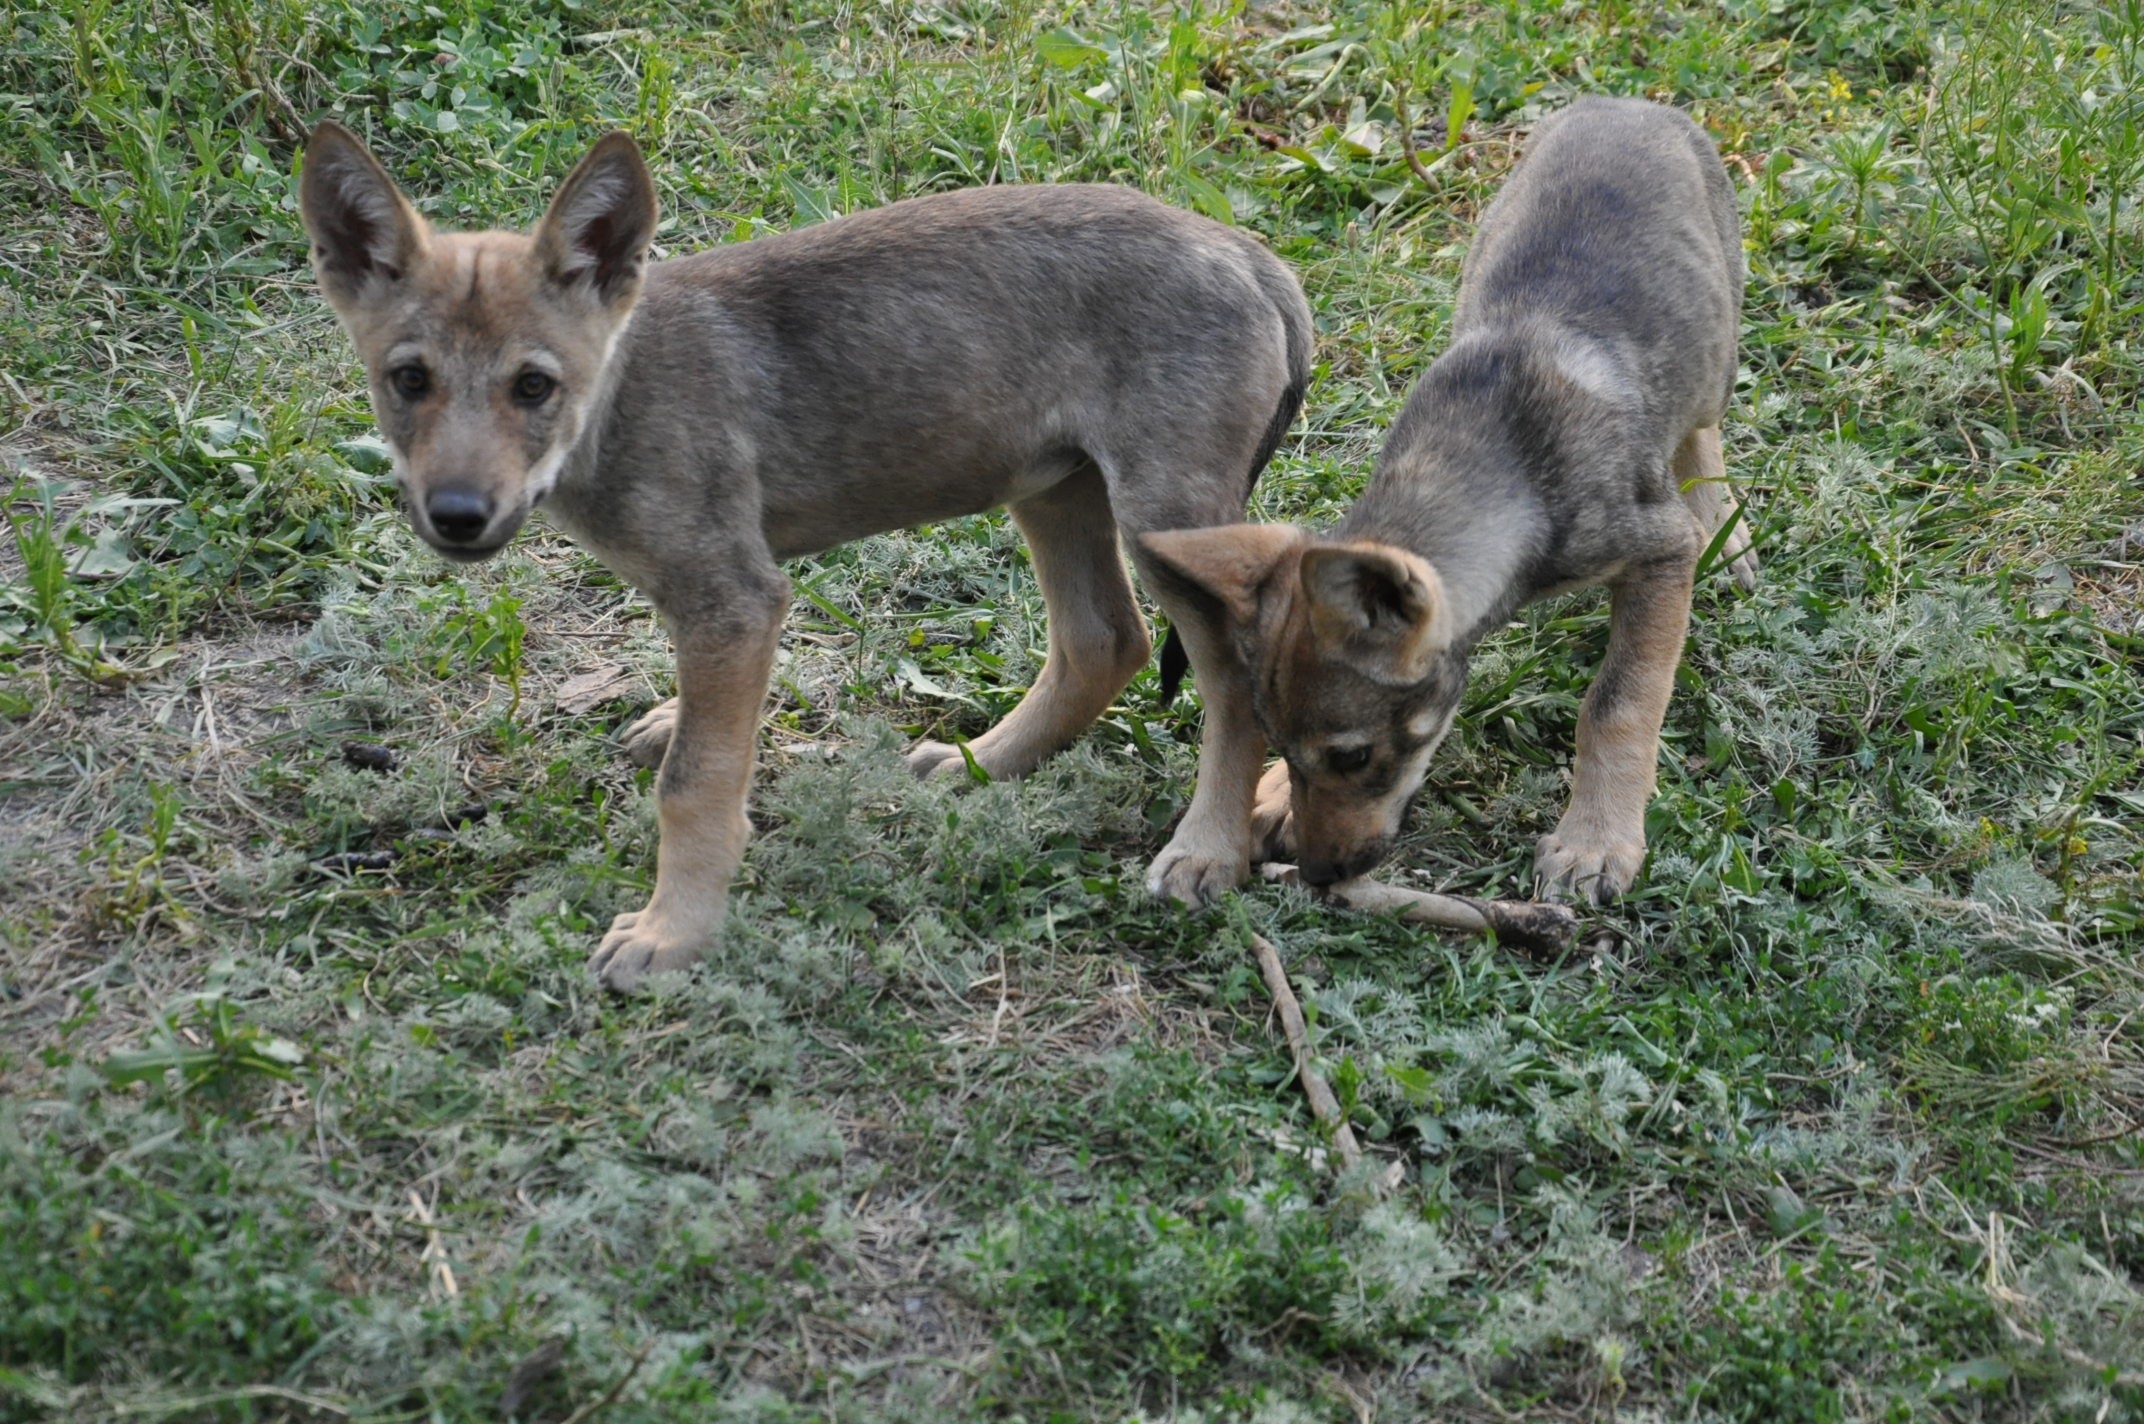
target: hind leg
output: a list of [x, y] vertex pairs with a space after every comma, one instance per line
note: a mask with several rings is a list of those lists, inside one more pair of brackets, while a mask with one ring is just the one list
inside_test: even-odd
[[[1107, 708], [1148, 659], [1151, 643], [1126, 572], [1105, 484], [1099, 470], [1088, 464], [1048, 490], [1012, 506], [1009, 512], [1028, 543], [1047, 612], [1048, 651], [1041, 676], [1015, 709], [967, 749], [991, 777], [1018, 777], [1070, 743]], [[958, 747], [925, 740], [907, 756], [909, 768], [921, 777], [964, 764]]]
[[1176, 831], [1151, 866], [1147, 883], [1150, 894], [1196, 907], [1208, 904], [1248, 877], [1251, 854], [1251, 815], [1266, 745], [1252, 711], [1252, 675], [1219, 611], [1172, 590], [1165, 575], [1141, 559], [1142, 576], [1184, 641], [1204, 707], [1204, 721], [1193, 801]]
[[[1253, 711], [1253, 673], [1227, 608], [1209, 592], [1177, 574], [1135, 537], [1131, 545], [1146, 587], [1167, 614], [1185, 646], [1204, 710], [1196, 783], [1191, 804], [1172, 837], [1151, 866], [1147, 882], [1150, 893], [1195, 907], [1210, 903], [1248, 876], [1253, 851], [1252, 816], [1267, 744]], [[1220, 502], [1234, 494], [1215, 481], [1204, 503], [1183, 497], [1197, 483], [1187, 477], [1171, 492], [1175, 508], [1144, 508], [1140, 534], [1169, 530], [1209, 528], [1232, 521], [1235, 511]]]
[[1680, 443], [1673, 458], [1673, 471], [1701, 535], [1707, 544], [1730, 519], [1736, 521], [1720, 548], [1719, 560], [1745, 592], [1754, 592], [1759, 566], [1745, 514], [1726, 481], [1720, 427], [1712, 426], [1693, 431]]
[[[1273, 391], [1214, 393], [1203, 427], [1186, 422], [1197, 403], [1184, 401], [1166, 424], [1138, 444], [1141, 456], [1110, 467], [1115, 504], [1146, 588], [1167, 615], [1184, 645], [1205, 712], [1193, 799], [1172, 837], [1149, 868], [1148, 892], [1194, 907], [1208, 905], [1248, 877], [1253, 850], [1252, 817], [1267, 745], [1254, 715], [1254, 675], [1226, 609], [1203, 591], [1187, 585], [1144, 548], [1138, 536], [1166, 531], [1204, 529], [1241, 522], [1251, 481], [1235, 471], [1249, 470], [1253, 481], [1298, 398], [1277, 383]], [[1266, 420], [1267, 429], [1240, 417], [1244, 410], [1281, 412]]]
[[657, 704], [638, 718], [619, 735], [620, 751], [635, 765], [650, 769], [660, 768], [674, 735], [678, 719], [679, 699], [672, 697]]

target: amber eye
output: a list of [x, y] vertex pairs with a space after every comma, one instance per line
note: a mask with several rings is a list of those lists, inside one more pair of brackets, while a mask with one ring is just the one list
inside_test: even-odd
[[531, 370], [520, 373], [513, 385], [513, 398], [519, 403], [531, 406], [543, 404], [555, 388], [557, 382], [549, 375], [540, 371]]
[[400, 366], [389, 373], [389, 381], [396, 393], [406, 399], [415, 400], [429, 393], [431, 386], [429, 374], [422, 365], [413, 363]]
[[1337, 774], [1350, 774], [1366, 767], [1370, 761], [1371, 751], [1368, 745], [1350, 748], [1334, 748], [1327, 753], [1327, 763], [1330, 770]]

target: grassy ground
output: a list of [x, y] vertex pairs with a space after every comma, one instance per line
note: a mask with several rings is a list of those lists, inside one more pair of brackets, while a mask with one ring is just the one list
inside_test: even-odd
[[[2144, 691], [2144, 418], [2138, 417], [2144, 8], [2110, 4], [1465, 3], [1220, 5], [453, 0], [31, 0], [0, 19], [0, 457], [10, 529], [0, 556], [0, 1418], [29, 1420], [1320, 1419], [2132, 1420], [2144, 1415]], [[652, 152], [675, 253], [937, 188], [1009, 179], [1126, 181], [1257, 230], [1299, 269], [1321, 328], [1310, 410], [1259, 489], [1260, 515], [1326, 521], [1347, 503], [1412, 376], [1439, 350], [1470, 222], [1533, 116], [1593, 90], [1674, 98], [1719, 136], [1745, 204], [1753, 277], [1729, 464], [1749, 491], [1768, 566], [1755, 597], [1708, 579], [1670, 721], [1646, 879], [1561, 963], [1337, 917], [1268, 887], [1199, 918], [1148, 903], [1139, 873], [1187, 801], [1195, 704], [1163, 709], [1146, 674], [1081, 746], [1023, 787], [914, 788], [896, 755], [918, 733], [979, 732], [1033, 677], [1044, 639], [1023, 552], [997, 517], [877, 539], [799, 566], [751, 851], [726, 949], [686, 985], [630, 1002], [594, 995], [581, 969], [597, 932], [648, 885], [653, 795], [606, 738], [666, 685], [668, 649], [640, 600], [546, 534], [468, 575], [421, 551], [396, 514], [350, 352], [311, 288], [292, 205], [296, 139], [324, 113], [357, 125], [439, 222], [526, 222], [591, 137], [622, 123]], [[1510, 893], [1559, 807], [1577, 700], [1606, 636], [1598, 597], [1540, 607], [1490, 644], [1399, 863], [1426, 885]], [[1276, 938], [1310, 999], [1318, 1051], [1396, 1193], [1332, 1179], [1238, 935]], [[1400, 162], [1399, 90], [1433, 181]]]

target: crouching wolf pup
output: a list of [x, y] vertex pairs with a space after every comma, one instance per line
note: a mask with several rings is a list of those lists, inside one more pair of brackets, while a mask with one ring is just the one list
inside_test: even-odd
[[[569, 176], [532, 234], [434, 232], [353, 134], [328, 122], [310, 137], [300, 203], [319, 283], [368, 367], [373, 405], [417, 534], [450, 559], [475, 562], [499, 551], [540, 501], [579, 543], [652, 600], [676, 643], [679, 693], [628, 732], [627, 751], [659, 769], [656, 886], [646, 908], [617, 917], [591, 967], [613, 989], [692, 963], [717, 937], [744, 844], [757, 727], [790, 589], [778, 562], [882, 531], [1008, 506], [1028, 542], [1049, 616], [1046, 666], [1019, 707], [967, 749], [993, 777], [1024, 774], [1095, 720], [1145, 661], [1150, 647], [1118, 538], [1239, 520], [1252, 483], [1299, 409], [1313, 341], [1308, 306], [1287, 267], [1245, 235], [1126, 190], [1105, 186], [1005, 187], [937, 194], [778, 236], [657, 263], [644, 260], [658, 218], [654, 182], [625, 135], [603, 138]], [[1201, 903], [1247, 874], [1250, 819], [1260, 760], [1247, 667], [1205, 604], [1160, 594], [1217, 711], [1209, 713], [1193, 805], [1149, 878], [1155, 893]], [[959, 749], [926, 741], [908, 759], [919, 776], [962, 763]]]
[[[1462, 272], [1451, 346], [1410, 393], [1364, 494], [1327, 538], [1276, 525], [1150, 534], [1141, 541], [1179, 600], [1190, 592], [1228, 626], [1255, 674], [1255, 717], [1282, 758], [1261, 782], [1254, 834], [1265, 857], [1298, 860], [1304, 880], [1320, 886], [1365, 873], [1385, 855], [1461, 698], [1470, 650], [1522, 605], [1562, 589], [1603, 582], [1613, 591], [1609, 650], [1579, 714], [1573, 794], [1566, 815], [1537, 848], [1536, 872], [1546, 891], [1607, 901], [1629, 888], [1644, 857], [1643, 815], [1654, 786], [1657, 740], [1685, 636], [1696, 563], [1736, 508], [1724, 486], [1719, 425], [1731, 393], [1745, 270], [1734, 196], [1713, 143], [1681, 112], [1636, 100], [1585, 100], [1539, 125], [1518, 168], [1487, 210]], [[1721, 545], [1739, 583], [1753, 588], [1757, 564], [1739, 523]]]

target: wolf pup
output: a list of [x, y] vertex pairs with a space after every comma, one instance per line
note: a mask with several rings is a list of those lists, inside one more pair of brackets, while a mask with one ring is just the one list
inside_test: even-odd
[[[1559, 825], [1538, 846], [1535, 872], [1546, 891], [1606, 902], [1629, 888], [1644, 858], [1644, 812], [1654, 787], [1657, 740], [1686, 633], [1695, 567], [1736, 507], [1724, 484], [1719, 426], [1732, 389], [1745, 269], [1734, 195], [1714, 144], [1681, 112], [1638, 100], [1582, 100], [1537, 127], [1521, 164], [1486, 211], [1462, 272], [1451, 346], [1412, 390], [1360, 499], [1327, 538], [1279, 525], [1146, 534], [1142, 549], [1166, 569], [1162, 590], [1198, 596], [1228, 627], [1255, 673], [1254, 715], [1281, 757], [1261, 781], [1254, 831], [1264, 857], [1299, 860], [1302, 879], [1321, 886], [1365, 873], [1385, 855], [1461, 699], [1470, 650], [1523, 605], [1557, 591], [1603, 582], [1613, 591], [1609, 651], [1580, 711], [1572, 799]], [[1753, 588], [1758, 564], [1739, 522], [1720, 544], [1738, 583]]]
[[[1287, 266], [1242, 233], [1111, 186], [999, 187], [931, 195], [779, 236], [649, 264], [658, 198], [639, 151], [622, 133], [601, 139], [568, 178], [532, 234], [434, 232], [352, 133], [324, 122], [308, 143], [299, 197], [319, 283], [368, 367], [373, 405], [417, 534], [451, 560], [478, 561], [500, 550], [540, 501], [582, 546], [645, 594], [666, 620], [676, 647], [679, 693], [628, 731], [627, 751], [659, 769], [656, 888], [644, 909], [618, 916], [591, 963], [603, 983], [628, 991], [649, 973], [687, 967], [716, 940], [744, 845], [756, 731], [790, 588], [778, 562], [878, 532], [1007, 506], [1028, 542], [1048, 613], [1048, 656], [1037, 683], [1015, 710], [967, 750], [991, 776], [1018, 776], [1066, 745], [1105, 709], [1147, 659], [1150, 647], [1118, 538], [1239, 520], [1251, 485], [1300, 407], [1313, 341], [1308, 305]], [[1149, 877], [1155, 893], [1199, 904], [1246, 875], [1260, 752], [1242, 655], [1201, 603], [1160, 595], [1216, 711], [1209, 712], [1193, 804]], [[963, 764], [959, 748], [925, 741], [908, 758], [919, 776]]]

